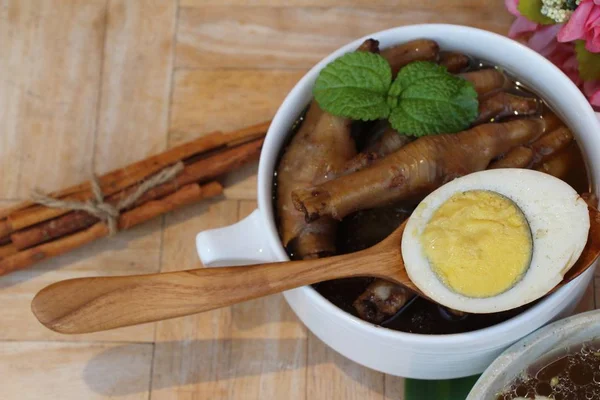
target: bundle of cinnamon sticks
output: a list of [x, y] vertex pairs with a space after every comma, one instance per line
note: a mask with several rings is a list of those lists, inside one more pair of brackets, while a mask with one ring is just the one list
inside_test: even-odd
[[[106, 203], [113, 206], [136, 191], [141, 183], [180, 162], [184, 166], [174, 178], [147, 191], [131, 206], [118, 214], [117, 225], [119, 230], [125, 230], [182, 206], [222, 194], [223, 188], [216, 179], [246, 163], [257, 160], [270, 122], [267, 122], [228, 133], [215, 132], [99, 177], [98, 182]], [[37, 262], [62, 254], [109, 235], [109, 229], [106, 222], [84, 211], [75, 211], [65, 208], [53, 208], [27, 201], [5, 210], [0, 210], [0, 276], [27, 267]], [[89, 181], [49, 194], [53, 199], [81, 202], [93, 200], [94, 196], [92, 186]]]

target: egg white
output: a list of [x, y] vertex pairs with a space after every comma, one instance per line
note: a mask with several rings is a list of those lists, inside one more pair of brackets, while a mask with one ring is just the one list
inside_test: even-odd
[[[473, 173], [451, 181], [433, 192], [422, 201], [408, 220], [403, 234], [401, 248], [406, 270], [411, 280], [422, 292], [433, 300], [445, 306], [458, 310], [471, 313], [491, 313], [516, 308], [544, 296], [561, 281], [564, 275], [578, 259], [587, 241], [590, 224], [587, 205], [574, 189], [562, 180], [541, 172], [523, 169], [495, 169]], [[445, 286], [431, 267], [423, 249], [420, 238], [434, 212], [454, 194], [472, 190], [489, 190], [505, 196], [512, 201], [520, 208], [528, 222], [532, 234], [533, 244], [531, 263], [524, 275], [513, 287], [498, 295], [486, 298], [474, 298], [459, 294]]]

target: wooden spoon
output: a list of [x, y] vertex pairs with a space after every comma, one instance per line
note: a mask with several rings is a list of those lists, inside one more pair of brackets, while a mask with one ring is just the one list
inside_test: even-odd
[[[374, 276], [398, 283], [425, 297], [409, 278], [406, 272], [400, 249], [405, 222], [383, 241], [376, 245], [360, 252], [319, 259], [263, 264], [239, 267], [205, 268], [178, 272], [143, 275], [70, 279], [53, 284], [40, 291], [32, 301], [32, 311], [42, 324], [54, 331], [71, 334], [94, 332], [188, 315], [210, 310], [302, 286], [333, 279], [361, 276]], [[600, 253], [600, 213], [590, 206], [591, 227], [588, 242], [579, 260], [570, 270], [557, 288], [583, 273], [596, 259]]]

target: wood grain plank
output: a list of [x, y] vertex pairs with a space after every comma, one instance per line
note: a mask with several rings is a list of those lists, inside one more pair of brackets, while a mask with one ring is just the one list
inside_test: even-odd
[[84, 335], [62, 335], [51, 331], [42, 326], [31, 313], [30, 304], [35, 294], [44, 287], [57, 281], [79, 277], [153, 273], [159, 270], [161, 220], [154, 220], [128, 231], [119, 233], [116, 237], [102, 240], [63, 256], [39, 264], [31, 268], [19, 271], [0, 277], [0, 320], [2, 324], [0, 331], [0, 340], [42, 340], [71, 341], [78, 340], [148, 342], [154, 341], [154, 324], [149, 324]]
[[22, 60], [29, 52], [25, 43], [21, 40], [15, 43], [24, 31], [31, 31], [32, 17], [26, 13], [21, 12], [22, 7], [28, 6], [16, 0], [8, 3], [2, 2], [0, 8], [0, 51], [2, 55], [0, 59], [0, 132], [0, 168], [3, 172], [0, 176], [0, 197], [9, 198], [17, 196], [20, 171], [20, 152], [24, 135], [19, 133], [21, 115], [24, 110], [24, 105], [32, 100], [33, 92], [25, 86], [26, 66], [22, 65]]
[[169, 145], [173, 146], [216, 130], [226, 131], [240, 128], [271, 119], [286, 95], [303, 75], [302, 71], [267, 71], [245, 70], [210, 71], [204, 70], [181, 70], [175, 72], [170, 126], [169, 131]]
[[384, 400], [405, 400], [405, 379], [401, 377], [394, 376], [386, 374], [384, 382], [385, 391], [384, 396]]
[[[217, 130], [232, 130], [271, 119], [287, 94], [304, 73], [300, 71], [268, 71], [246, 70], [213, 71], [199, 70], [180, 70], [175, 73], [174, 86], [169, 133], [169, 145], [173, 146], [210, 132]], [[256, 174], [257, 164], [252, 164], [231, 173], [224, 182], [225, 188], [225, 197], [229, 199], [244, 199], [251, 200], [256, 198]]]
[[[91, 155], [100, 77], [101, 58], [106, 18], [106, 1], [100, 0], [87, 2], [65, 1], [58, 7], [51, 2], [9, 2], [0, 6], [0, 30], [8, 28], [8, 37], [0, 33], [0, 46], [9, 57], [0, 57], [0, 85], [6, 85], [6, 77], [10, 77], [8, 93], [0, 89], [0, 103], [9, 100], [16, 111], [13, 131], [2, 129], [1, 138], [15, 134], [21, 138], [20, 148], [11, 148], [9, 152], [23, 155], [21, 194], [25, 194], [35, 185], [50, 190], [88, 178], [91, 171]], [[153, 341], [154, 326], [150, 325], [76, 337], [59, 335], [46, 329], [37, 322], [30, 311], [30, 301], [41, 288], [56, 281], [79, 276], [144, 273], [156, 272], [159, 267], [160, 221], [155, 221], [120, 235], [116, 238], [98, 242], [70, 254], [0, 278], [0, 319], [3, 323], [0, 340], [94, 340]], [[12, 157], [0, 153], [0, 163]], [[14, 174], [3, 174], [1, 178], [18, 175], [16, 170]], [[4, 40], [9, 40], [10, 47], [6, 49]], [[1, 124], [7, 121], [0, 117]]]
[[[71, 113], [89, 113], [89, 121], [95, 121], [95, 110], [84, 109], [77, 104], [88, 103], [95, 107], [98, 92], [97, 85], [92, 88], [90, 81], [99, 82], [102, 45], [92, 47], [93, 39], [102, 42], [106, 28], [105, 58], [103, 68], [102, 101], [100, 105], [96, 165], [98, 172], [112, 169], [163, 149], [166, 144], [168, 105], [172, 66], [175, 13], [175, 2], [129, 2], [112, 0], [106, 17], [104, 8], [108, 2], [98, 1], [94, 10], [82, 3], [69, 3], [70, 7], [42, 8], [38, 11], [22, 10], [32, 14], [29, 23], [42, 25], [30, 33], [35, 45], [30, 51], [43, 51], [40, 56], [44, 63], [36, 63], [36, 68], [45, 73], [38, 78], [53, 81], [49, 87], [40, 84], [46, 96], [45, 106], [48, 113], [58, 112], [65, 125], [43, 133], [62, 141], [72, 142], [67, 153], [58, 150], [65, 162], [79, 163], [76, 168], [69, 168], [61, 172], [65, 181], [88, 179], [91, 170], [92, 128], [80, 132], [73, 130], [82, 124], [79, 117], [61, 112], [62, 107]], [[157, 272], [159, 268], [160, 234], [161, 221], [153, 221], [133, 231], [119, 234], [116, 238], [103, 241], [36, 267], [0, 278], [0, 297], [6, 306], [0, 309], [0, 319], [11, 322], [0, 333], [0, 339], [45, 340], [89, 340], [152, 341], [154, 337], [154, 324], [74, 337], [59, 335], [42, 327], [31, 314], [29, 304], [37, 291], [55, 281], [80, 276], [143, 273]], [[36, 140], [35, 132], [27, 131], [25, 135], [32, 150], [50, 158], [57, 148], [44, 140]], [[55, 181], [47, 186], [55, 189], [63, 185]], [[45, 172], [53, 174], [55, 169], [44, 165]], [[88, 70], [95, 64], [95, 76]], [[29, 116], [24, 114], [19, 117], [24, 120]], [[21, 58], [33, 56], [25, 53]]]
[[104, 0], [82, 2], [74, 1], [63, 1], [58, 7], [54, 2], [24, 1], [4, 1], [0, 9], [0, 104], [0, 168], [3, 172], [0, 178], [0, 192], [2, 197], [28, 196], [34, 185], [46, 190], [69, 185], [88, 178], [91, 171], [91, 156], [95, 126], [106, 8]]
[[128, 0], [110, 0], [104, 55], [102, 87], [95, 152], [95, 172], [101, 173], [120, 167], [164, 150], [166, 143], [169, 102], [173, 56], [176, 7], [175, 0], [164, 1]]
[[20, 200], [12, 199], [0, 199], [0, 209], [9, 208], [14, 206], [20, 203]]
[[452, 23], [472, 26], [503, 34], [507, 33], [513, 18], [505, 9], [503, 2], [461, 2], [449, 5], [444, 2], [427, 3], [403, 1], [396, 7], [361, 8], [357, 7], [283, 7], [208, 6], [196, 8], [181, 8], [177, 35], [176, 64], [177, 68], [309, 68], [333, 50], [359, 37], [388, 28], [417, 23]]
[[328, 347], [310, 332], [308, 336], [307, 383], [307, 399], [324, 400], [380, 400], [384, 394], [384, 374], [371, 370], [345, 358]]
[[[281, 294], [238, 304], [232, 307], [231, 356], [235, 362], [232, 366], [236, 379], [232, 381], [229, 387], [228, 398], [253, 400], [270, 399], [305, 399], [306, 356], [307, 330], [297, 318]], [[239, 211], [239, 219], [244, 218], [256, 208], [256, 201], [241, 201]]]
[[146, 400], [148, 396], [152, 350], [152, 344], [88, 343], [16, 342], [0, 343], [0, 375], [2, 379], [2, 399], [32, 400], [47, 399], [77, 400], [84, 399], [88, 400], [111, 399], [117, 398], [123, 400]]
[[[165, 321], [157, 323], [154, 365], [153, 364], [152, 400], [168, 400], [173, 399], [184, 400], [219, 399], [226, 398], [231, 380], [236, 378], [233, 373], [231, 354], [232, 343], [231, 336], [231, 308], [224, 308], [192, 316]], [[238, 201], [213, 201], [190, 207], [173, 213], [166, 218], [163, 243], [162, 272], [201, 267], [194, 245], [194, 237], [199, 231], [234, 223], [237, 219]]]
[[[398, 13], [409, 7], [414, 7], [414, 4], [406, 0], [180, 0], [180, 7], [197, 7], [226, 5], [235, 6], [249, 6], [262, 7], [266, 6], [273, 7], [306, 7], [310, 6], [319, 7], [371, 7], [375, 8], [384, 6], [396, 8]], [[482, 5], [482, 0], [445, 0], [441, 2], [438, 0], [421, 0], [418, 5], [429, 7], [433, 10], [442, 6], [478, 6]]]

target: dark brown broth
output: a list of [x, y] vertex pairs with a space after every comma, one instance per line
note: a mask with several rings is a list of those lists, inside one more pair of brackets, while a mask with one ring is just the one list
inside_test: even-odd
[[[426, 334], [451, 334], [467, 332], [485, 328], [512, 318], [535, 304], [535, 302], [516, 309], [498, 313], [486, 314], [469, 314], [459, 318], [452, 315], [438, 305], [418, 297], [407, 304], [393, 317], [383, 322], [381, 326], [404, 332]], [[348, 216], [341, 221], [338, 227], [337, 246], [339, 254], [352, 253], [375, 245], [396, 229], [413, 211], [418, 202], [413, 201], [394, 204], [382, 208], [360, 211]], [[373, 280], [372, 277], [333, 280], [312, 285], [318, 292], [338, 307], [353, 315], [358, 316], [352, 304]], [[361, 151], [367, 142], [365, 134], [375, 127], [376, 122], [354, 122], [352, 129], [352, 134], [356, 142], [358, 151]], [[588, 191], [589, 185], [585, 168], [572, 172], [566, 181], [580, 193]], [[546, 103], [514, 78], [515, 85], [507, 91], [517, 95], [539, 98], [541, 105], [538, 117], [548, 108]], [[463, 72], [475, 71], [486, 68], [493, 68], [491, 64], [471, 59], [470, 65]], [[297, 131], [303, 120], [304, 111], [291, 130], [289, 140]], [[273, 204], [276, 211], [277, 177], [276, 173], [273, 182]], [[288, 251], [289, 258], [294, 259], [294, 254]], [[502, 119], [507, 120], [517, 116]]]
[[600, 399], [600, 340], [580, 346], [576, 349], [565, 349], [551, 354], [539, 360], [525, 371], [507, 388], [497, 396], [497, 400], [510, 400], [520, 397], [535, 399], [535, 395], [548, 397], [558, 400], [583, 400]]

